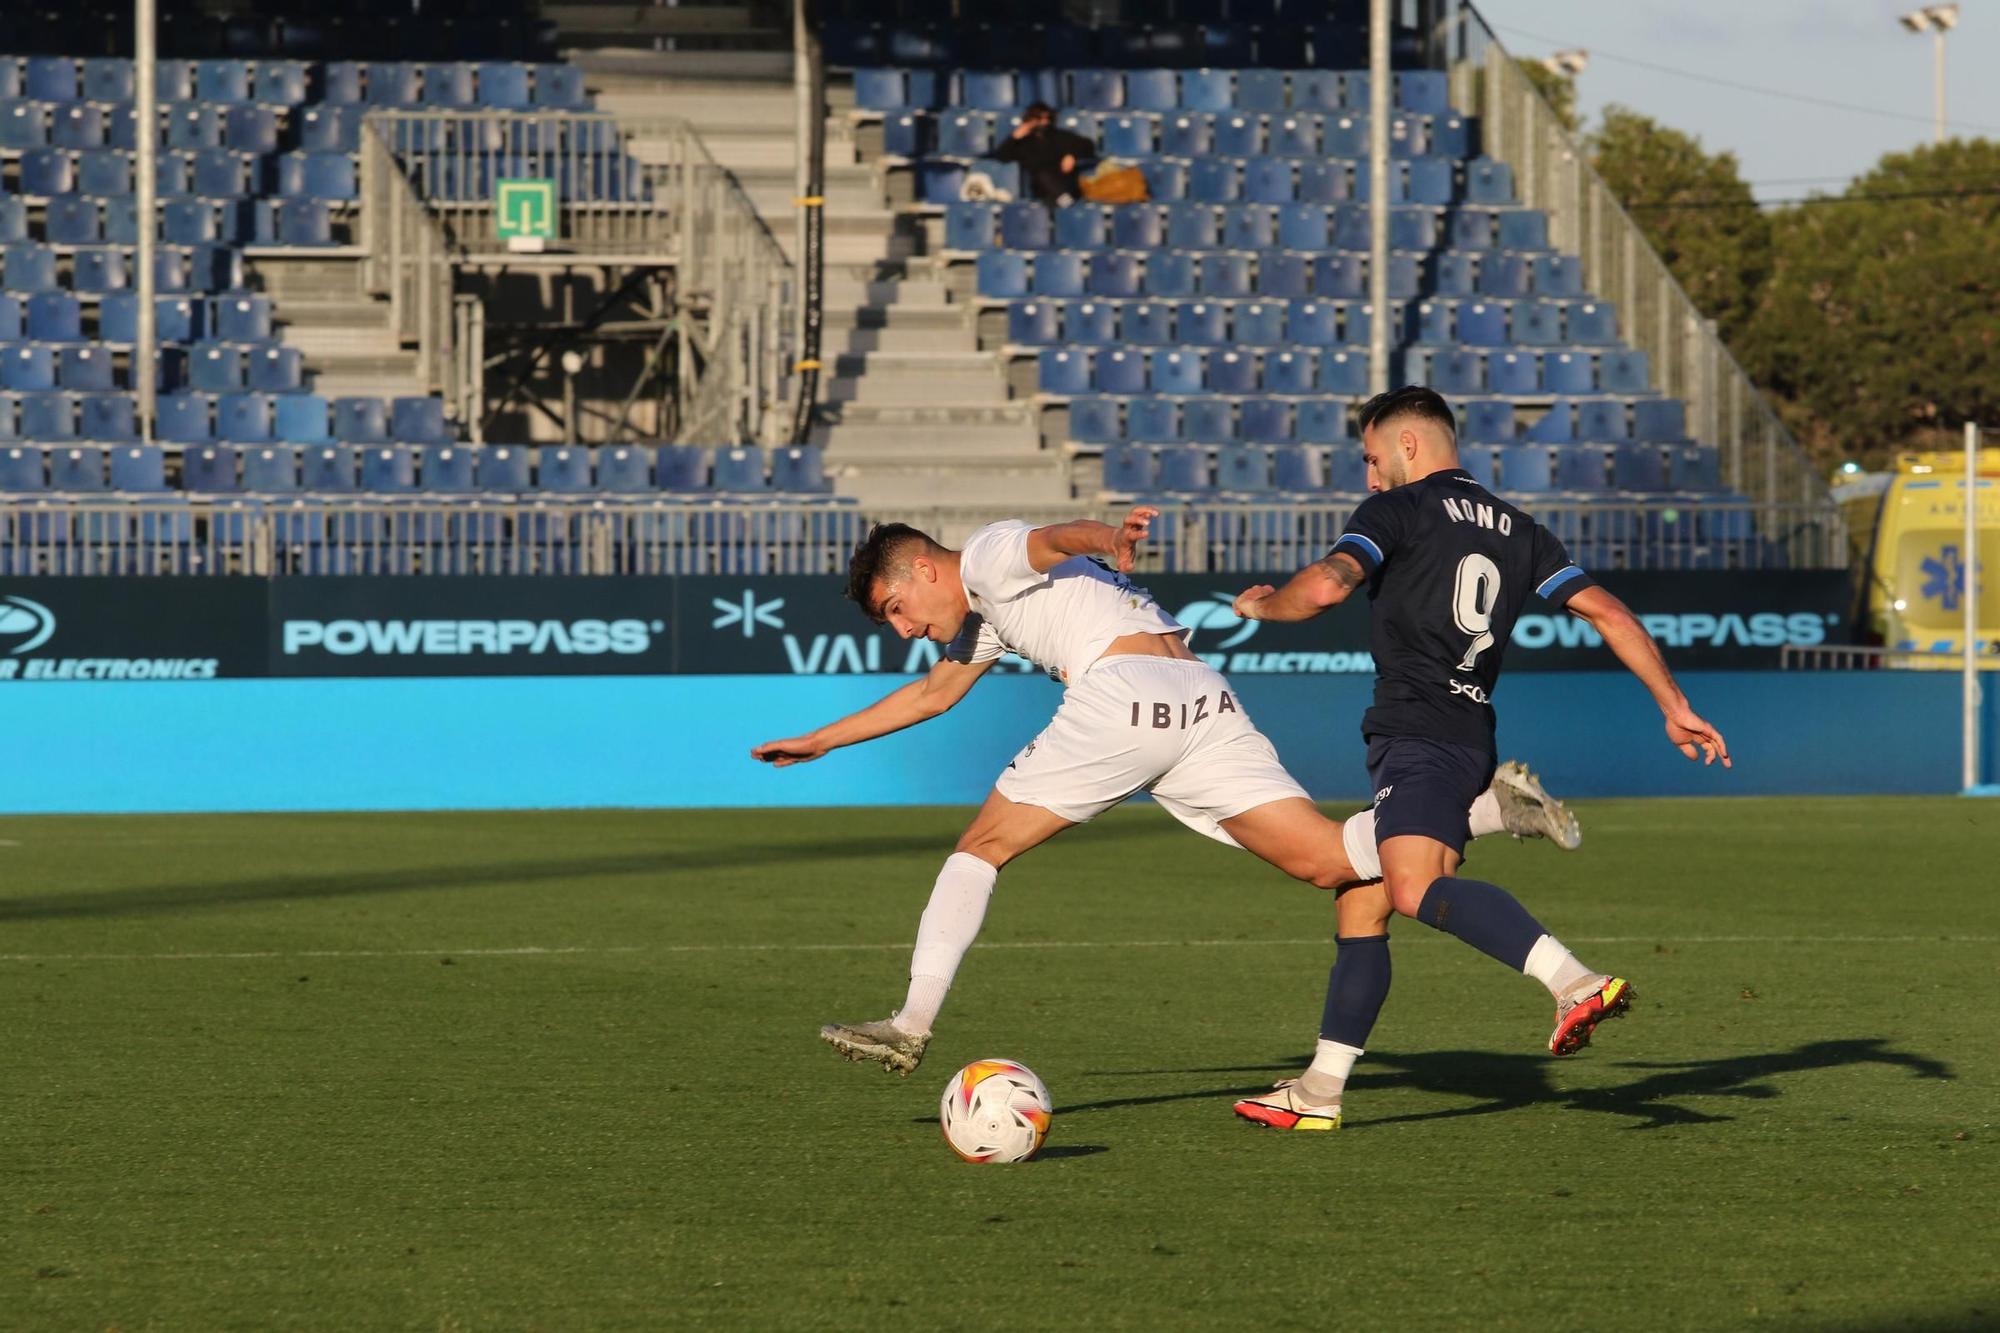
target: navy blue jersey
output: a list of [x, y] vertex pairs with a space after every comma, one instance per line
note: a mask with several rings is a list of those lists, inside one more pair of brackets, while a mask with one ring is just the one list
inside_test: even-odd
[[1363, 718], [1364, 736], [1413, 736], [1491, 750], [1494, 744], [1494, 712], [1490, 701], [1513, 626], [1528, 597], [1535, 593], [1559, 607], [1591, 583], [1557, 538], [1522, 511], [1490, 494], [1462, 469], [1450, 469], [1371, 497], [1358, 507], [1332, 549], [1356, 559], [1366, 575], [1371, 603], [1371, 646], [1377, 673], [1374, 703]]

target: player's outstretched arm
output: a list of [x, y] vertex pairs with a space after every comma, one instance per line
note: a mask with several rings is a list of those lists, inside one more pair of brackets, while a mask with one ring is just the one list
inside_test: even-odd
[[1309, 619], [1342, 602], [1364, 581], [1365, 575], [1359, 563], [1344, 552], [1335, 552], [1300, 571], [1281, 589], [1274, 589], [1269, 585], [1258, 585], [1239, 594], [1232, 605], [1236, 614], [1243, 619], [1292, 622]]
[[752, 748], [751, 758], [780, 767], [811, 761], [835, 749], [895, 732], [944, 713], [960, 701], [993, 662], [963, 663], [946, 658], [936, 663], [924, 678], [908, 683], [868, 707], [801, 736], [766, 742]]
[[1045, 572], [1069, 559], [1079, 556], [1105, 557], [1111, 560], [1120, 572], [1131, 572], [1135, 563], [1136, 547], [1145, 538], [1151, 521], [1159, 516], [1159, 509], [1138, 505], [1131, 510], [1118, 528], [1092, 520], [1080, 520], [1033, 529], [1028, 535], [1027, 552], [1030, 565], [1038, 572]]
[[1593, 586], [1576, 593], [1567, 603], [1567, 609], [1593, 626], [1622, 663], [1646, 686], [1663, 713], [1668, 738], [1688, 759], [1700, 759], [1706, 766], [1720, 759], [1725, 769], [1733, 766], [1722, 734], [1693, 711], [1659, 651], [1656, 641], [1621, 600], [1601, 587]]

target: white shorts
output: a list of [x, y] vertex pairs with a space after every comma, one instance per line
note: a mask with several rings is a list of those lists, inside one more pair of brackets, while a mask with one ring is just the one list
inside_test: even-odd
[[1225, 678], [1203, 662], [1135, 655], [1101, 659], [1068, 688], [1062, 704], [1044, 731], [1018, 754], [996, 782], [996, 790], [1008, 800], [1040, 807], [1080, 824], [1143, 789], [1188, 827], [1232, 846], [1237, 845], [1218, 823], [1274, 800], [1307, 795], [1283, 767], [1272, 744], [1254, 727]]

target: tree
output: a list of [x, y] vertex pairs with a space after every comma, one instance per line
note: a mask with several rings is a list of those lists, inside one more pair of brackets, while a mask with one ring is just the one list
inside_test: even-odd
[[1696, 305], [1706, 316], [1715, 319], [1724, 341], [1733, 345], [1750, 324], [1770, 263], [1771, 223], [1760, 211], [1732, 153], [1708, 154], [1694, 137], [1665, 127], [1627, 107], [1606, 106], [1600, 127], [1586, 139], [1586, 149], [1597, 172], [1634, 217], [1645, 236]]
[[1558, 119], [1572, 135], [1581, 129], [1581, 121], [1576, 109], [1577, 90], [1574, 79], [1553, 70], [1539, 60], [1532, 58], [1522, 58], [1517, 61], [1519, 68], [1554, 111]]
[[1899, 448], [1938, 445], [1937, 430], [1955, 431], [1965, 419], [2000, 421], [2000, 193], [2000, 145], [1984, 140], [1956, 140], [1888, 156], [1838, 198], [1803, 204], [1775, 217], [1774, 262], [1745, 350], [1749, 372], [1777, 396], [1796, 433], [1834, 460], [1855, 456], [1876, 465]]

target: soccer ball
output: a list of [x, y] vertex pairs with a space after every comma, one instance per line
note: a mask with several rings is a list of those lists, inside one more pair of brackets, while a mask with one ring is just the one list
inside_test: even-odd
[[1032, 1158], [1043, 1145], [1052, 1117], [1052, 1104], [1046, 1087], [1030, 1069], [1016, 1062], [998, 1059], [977, 1061], [960, 1070], [948, 1083], [940, 1102], [940, 1121], [945, 1142], [963, 1159], [972, 1162], [1021, 1162]]

